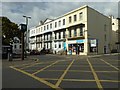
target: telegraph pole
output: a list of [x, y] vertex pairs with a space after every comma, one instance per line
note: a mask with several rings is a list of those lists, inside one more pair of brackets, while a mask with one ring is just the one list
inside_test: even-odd
[[[26, 31], [26, 38], [25, 49], [27, 48], [27, 45], [29, 50], [29, 45], [26, 44], [30, 43], [28, 41], [28, 28]], [[22, 16], [25, 18], [26, 24], [28, 27], [28, 19], [31, 19], [31, 17], [26, 16]], [[26, 28], [27, 28], [27, 27], [26, 26]], [[25, 54], [25, 56], [26, 56], [26, 55]]]

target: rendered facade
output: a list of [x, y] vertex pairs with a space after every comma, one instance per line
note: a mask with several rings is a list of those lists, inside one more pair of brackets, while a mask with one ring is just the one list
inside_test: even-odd
[[30, 42], [30, 49], [40, 50], [44, 48], [47, 49], [52, 49], [54, 54], [62, 50], [67, 51], [67, 54], [74, 55], [83, 55], [94, 54], [109, 53], [112, 47], [112, 43], [111, 40], [112, 36], [111, 35], [112, 31], [111, 18], [108, 17], [91, 8], [90, 7], [85, 5], [79, 8], [65, 14], [53, 20], [49, 19], [47, 19], [43, 22], [39, 23], [39, 25], [30, 29], [30, 38], [29, 36]]

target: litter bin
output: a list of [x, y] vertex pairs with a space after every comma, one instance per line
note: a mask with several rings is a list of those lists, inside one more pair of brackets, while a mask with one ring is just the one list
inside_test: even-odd
[[8, 61], [12, 61], [12, 53], [8, 53]]

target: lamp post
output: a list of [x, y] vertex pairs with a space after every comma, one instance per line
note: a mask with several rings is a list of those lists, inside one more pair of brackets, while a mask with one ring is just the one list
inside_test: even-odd
[[[29, 49], [29, 45], [26, 45], [30, 42], [27, 41], [29, 40], [28, 37], [28, 33], [29, 33], [27, 28], [28, 24], [28, 19], [31, 19], [31, 17], [23, 15], [24, 19], [25, 17], [26, 25], [26, 41], [25, 48]], [[27, 46], [28, 46], [28, 47], [27, 48]]]

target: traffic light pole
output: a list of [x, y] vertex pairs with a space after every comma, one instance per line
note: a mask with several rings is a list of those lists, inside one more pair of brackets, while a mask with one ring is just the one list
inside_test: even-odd
[[21, 59], [24, 60], [24, 32], [21, 32], [21, 37], [22, 49], [21, 47], [22, 50]]

